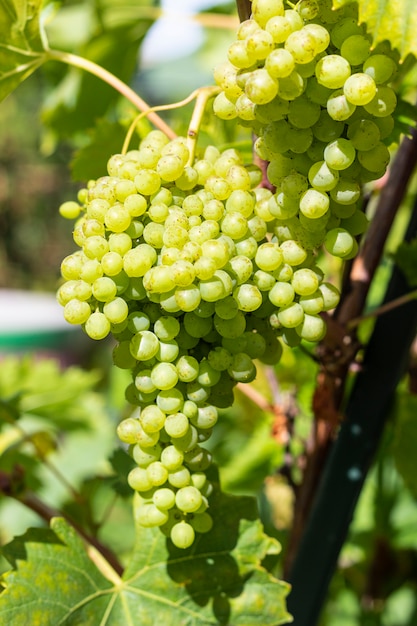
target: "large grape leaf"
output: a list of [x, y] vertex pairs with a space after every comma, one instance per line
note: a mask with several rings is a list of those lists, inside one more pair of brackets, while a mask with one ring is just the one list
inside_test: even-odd
[[46, 60], [45, 44], [40, 25], [39, 16], [43, 0], [0, 0], [0, 102]]
[[[397, 49], [400, 53], [402, 60], [410, 53], [417, 57], [417, 39], [415, 35], [417, 31], [417, 13], [415, 9], [415, 0], [358, 0], [359, 16], [360, 23], [366, 23], [368, 32], [372, 35], [375, 43], [387, 40], [391, 42], [392, 47]], [[345, 5], [350, 4], [355, 0], [333, 0], [333, 7], [339, 8]]]
[[68, 523], [59, 518], [52, 519], [51, 530], [31, 530], [5, 547], [4, 554], [14, 568], [4, 576], [5, 589], [0, 596], [0, 623], [16, 626], [57, 626], [61, 625], [104, 626], [152, 626], [165, 623], [180, 626], [232, 625], [237, 626], [276, 626], [292, 621], [284, 605], [289, 586], [274, 577], [262, 564], [263, 558], [279, 553], [279, 543], [265, 535], [258, 519], [253, 498], [219, 495], [214, 506], [215, 527], [209, 534], [199, 536], [193, 547], [187, 550], [179, 550], [156, 529], [138, 529], [136, 547], [122, 579], [105, 562], [97, 561], [99, 567], [89, 558], [82, 542]]

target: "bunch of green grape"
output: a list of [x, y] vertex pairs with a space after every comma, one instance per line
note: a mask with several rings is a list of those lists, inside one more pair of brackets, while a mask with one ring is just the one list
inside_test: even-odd
[[277, 218], [270, 212], [271, 192], [258, 186], [262, 176], [257, 168], [244, 166], [238, 153], [231, 148], [221, 153], [215, 146], [208, 146], [201, 157], [189, 165], [190, 153], [185, 138], [170, 139], [155, 129], [142, 140], [138, 149], [109, 158], [107, 175], [91, 182], [79, 192], [78, 201], [69, 201], [60, 206], [61, 215], [76, 219], [73, 237], [79, 249], [64, 259], [60, 267], [64, 281], [57, 292], [67, 322], [81, 325], [91, 338], [101, 340], [111, 333], [117, 343], [112, 354], [116, 366], [133, 371], [125, 397], [134, 408], [132, 415], [119, 424], [118, 436], [128, 447], [137, 465], [129, 474], [128, 482], [136, 492], [135, 507], [137, 522], [145, 526], [159, 526], [179, 548], [191, 546], [196, 532], [210, 531], [209, 497], [213, 488], [206, 476], [212, 457], [202, 444], [207, 441], [218, 418], [218, 409], [232, 406], [234, 385], [255, 380], [257, 358], [268, 364], [278, 363], [282, 350], [281, 339], [292, 344], [304, 339], [315, 341], [324, 337], [325, 325], [319, 313], [337, 305], [338, 291], [323, 279], [323, 273], [315, 264], [315, 257], [294, 241], [278, 242], [271, 229]]
[[342, 259], [353, 258], [357, 252], [357, 237], [366, 229], [367, 219], [360, 207], [362, 184], [383, 177], [391, 157], [387, 145], [394, 126], [393, 114], [397, 101], [395, 92], [389, 85], [397, 70], [396, 56], [385, 43], [374, 47], [364, 25], [358, 25], [356, 4], [333, 12], [330, 0], [303, 0], [287, 9], [283, 0], [252, 0], [252, 17], [240, 24], [235, 42], [228, 49], [228, 60], [215, 69], [215, 80], [222, 89], [214, 104], [214, 112], [223, 119], [239, 118], [242, 124], [251, 127], [257, 136], [255, 150], [260, 157], [268, 162], [267, 177], [276, 190], [268, 208], [277, 221], [273, 229], [279, 243], [294, 240], [307, 250], [318, 249], [322, 244], [329, 253]]

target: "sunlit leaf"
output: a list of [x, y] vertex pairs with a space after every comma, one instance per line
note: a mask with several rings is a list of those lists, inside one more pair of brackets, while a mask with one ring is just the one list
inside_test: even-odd
[[277, 542], [264, 534], [252, 498], [227, 496], [222, 494], [215, 505], [215, 529], [206, 535], [202, 535], [189, 550], [179, 550], [157, 529], [142, 529], [138, 531], [137, 540], [130, 562], [121, 580], [105, 561], [95, 559], [98, 567], [89, 559], [82, 541], [63, 519], [52, 520], [52, 530], [30, 530], [22, 537], [16, 539], [4, 549], [4, 555], [14, 568], [4, 576], [5, 590], [0, 596], [0, 622], [21, 626], [72, 624], [118, 626], [173, 624], [180, 626], [232, 625], [237, 626], [276, 626], [292, 621], [284, 606], [289, 587], [278, 580], [260, 564], [265, 556], [280, 551]]
[[[415, 35], [417, 28], [417, 14], [414, 0], [358, 0], [359, 16], [360, 23], [366, 23], [368, 32], [372, 35], [375, 43], [387, 40], [391, 43], [392, 47], [397, 49], [400, 52], [402, 60], [411, 53], [417, 56], [417, 39]], [[354, 0], [333, 0], [333, 7], [338, 8], [352, 3]]]
[[0, 101], [13, 91], [16, 87], [45, 61], [45, 46], [39, 21], [39, 16], [43, 0], [0, 0]]

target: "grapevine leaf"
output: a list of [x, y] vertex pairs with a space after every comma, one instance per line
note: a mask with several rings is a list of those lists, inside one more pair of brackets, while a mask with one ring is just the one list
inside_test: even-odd
[[89, 179], [95, 179], [103, 175], [107, 170], [107, 164], [108, 158], [113, 154], [120, 153], [126, 133], [126, 129], [120, 124], [102, 119], [97, 122], [95, 127], [89, 133], [90, 142], [82, 148], [78, 150], [71, 164], [72, 174], [74, 180], [85, 181]]
[[72, 527], [59, 517], [51, 521], [51, 529], [31, 529], [22, 536], [15, 539], [3, 549], [3, 553], [14, 569], [4, 575], [5, 590], [0, 596], [0, 623], [21, 626], [29, 624], [36, 626], [57, 626], [61, 624], [82, 624], [86, 626], [96, 626], [100, 621], [96, 615], [104, 615], [107, 607], [112, 601], [112, 585], [99, 571], [88, 557], [81, 539], [76, 534]]
[[[122, 7], [113, 3], [100, 3], [97, 7], [97, 16], [92, 10], [91, 3], [81, 3], [78, 16], [80, 30], [86, 34], [84, 40], [74, 51], [83, 58], [88, 59], [112, 73], [126, 83], [130, 82], [137, 66], [138, 54], [142, 42], [153, 21], [145, 11], [143, 17], [139, 13], [151, 4], [149, 0], [138, 0], [130, 6]], [[96, 120], [106, 115], [119, 99], [120, 95], [115, 88], [96, 76], [60, 65], [53, 70], [61, 73], [62, 78], [44, 104], [42, 116], [44, 121], [60, 135], [71, 137], [74, 133], [94, 127]], [[54, 29], [54, 20], [48, 28], [48, 37], [52, 47], [60, 50], [68, 45]], [[67, 30], [66, 21], [73, 8], [64, 6], [58, 14], [58, 22]], [[119, 10], [125, 16], [121, 24], [118, 18]]]
[[[156, 622], [185, 626], [232, 625], [237, 626], [277, 626], [292, 620], [285, 608], [285, 598], [289, 589], [288, 585], [278, 580], [261, 565], [266, 556], [280, 552], [276, 541], [266, 536], [258, 519], [253, 498], [218, 494], [213, 505], [214, 529], [205, 535], [200, 535], [192, 548], [180, 551], [157, 529], [140, 529], [130, 562], [121, 580], [112, 570], [106, 579], [88, 557], [83, 544], [69, 525], [63, 519], [53, 519], [52, 530], [30, 530], [23, 537], [16, 539], [3, 550], [14, 569], [5, 575], [5, 590], [0, 596], [0, 623], [11, 623], [15, 626], [41, 625], [126, 626], [153, 626]], [[105, 562], [103, 573], [110, 570]]]
[[[399, 1], [387, 0], [358, 0], [359, 18], [360, 23], [366, 23], [367, 29], [372, 36], [375, 43], [387, 40], [391, 43], [392, 47], [397, 49], [400, 53], [402, 60], [410, 53], [417, 57], [417, 40], [415, 36], [417, 28], [417, 14], [414, 0], [403, 0]], [[333, 0], [333, 4], [334, 8], [338, 8], [350, 4], [355, 0]]]
[[393, 450], [396, 466], [406, 485], [410, 490], [414, 497], [417, 498], [417, 478], [415, 464], [415, 451], [417, 443], [417, 398], [411, 394], [405, 393], [401, 393], [397, 398], [395, 407], [396, 423], [396, 430], [393, 445]]
[[0, 0], [0, 102], [46, 60], [45, 45], [39, 21], [39, 16], [43, 0]]

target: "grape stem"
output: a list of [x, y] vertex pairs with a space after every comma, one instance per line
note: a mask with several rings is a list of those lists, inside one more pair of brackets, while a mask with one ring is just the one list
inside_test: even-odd
[[251, 14], [251, 4], [250, 0], [236, 0], [236, 3], [240, 22], [242, 22], [250, 18]]
[[187, 144], [190, 153], [188, 165], [192, 165], [194, 161], [197, 141], [199, 132], [207, 103], [209, 100], [220, 92], [220, 87], [214, 86], [210, 86], [208, 87], [204, 87], [197, 90], [196, 101], [195, 105], [188, 129], [187, 134]]
[[127, 99], [140, 111], [147, 112], [149, 121], [167, 135], [171, 139], [176, 136], [174, 132], [167, 123], [154, 112], [149, 112], [150, 108], [148, 104], [133, 90], [129, 86], [107, 70], [92, 61], [71, 53], [62, 51], [49, 49], [46, 53], [46, 59], [59, 61], [68, 65], [82, 69], [96, 76], [111, 86]]
[[201, 88], [194, 91], [186, 98], [178, 102], [173, 103], [164, 105], [158, 105], [151, 107], [137, 115], [131, 124], [126, 135], [124, 143], [122, 149], [122, 154], [126, 154], [136, 126], [141, 119], [146, 116], [149, 117], [152, 112], [160, 111], [164, 111], [171, 110], [184, 106], [196, 98]]

